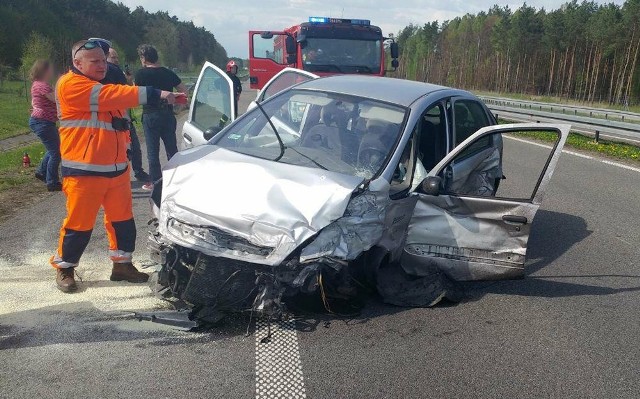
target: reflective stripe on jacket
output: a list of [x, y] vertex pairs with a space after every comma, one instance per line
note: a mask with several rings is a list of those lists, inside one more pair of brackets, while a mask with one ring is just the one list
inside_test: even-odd
[[115, 131], [111, 123], [113, 117], [123, 117], [122, 110], [147, 103], [149, 99], [155, 100], [159, 97], [153, 88], [110, 84], [104, 85], [74, 71], [70, 71], [60, 78], [56, 86], [56, 96], [60, 119], [61, 163], [63, 176], [82, 175], [116, 176], [125, 172], [128, 166], [127, 153], [127, 146], [129, 139], [129, 131]]

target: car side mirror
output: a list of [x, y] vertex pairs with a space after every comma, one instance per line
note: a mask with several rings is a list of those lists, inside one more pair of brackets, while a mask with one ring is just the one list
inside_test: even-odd
[[208, 141], [209, 140], [222, 130], [222, 128], [217, 126], [215, 126], [207, 129], [203, 134], [204, 139]]
[[287, 54], [291, 55], [295, 55], [297, 52], [297, 44], [295, 38], [291, 36], [287, 35], [285, 39], [285, 45]]
[[433, 196], [438, 196], [440, 193], [440, 188], [442, 180], [439, 176], [430, 176], [426, 178], [421, 182], [421, 189], [425, 194]]
[[261, 38], [264, 39], [272, 39], [274, 35], [272, 32], [262, 32], [260, 35]]

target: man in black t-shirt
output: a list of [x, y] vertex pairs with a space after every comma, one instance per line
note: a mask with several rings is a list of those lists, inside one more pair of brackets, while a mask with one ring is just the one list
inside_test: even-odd
[[[167, 104], [159, 105], [144, 105], [142, 119], [146, 141], [150, 175], [153, 183], [161, 178], [161, 168], [159, 156], [160, 148], [160, 139], [163, 142], [168, 160], [178, 152], [176, 134], [176, 119], [171, 105]], [[171, 91], [175, 90], [187, 94], [187, 90], [179, 77], [171, 70], [159, 64], [157, 51], [152, 45], [144, 44], [138, 47], [138, 52], [143, 68], [137, 71], [134, 79], [136, 85], [143, 86], [149, 85], [161, 90]], [[142, 187], [149, 190], [153, 188], [153, 184]]]

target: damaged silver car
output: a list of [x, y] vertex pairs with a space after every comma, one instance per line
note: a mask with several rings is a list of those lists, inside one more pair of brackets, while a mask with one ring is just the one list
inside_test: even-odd
[[292, 86], [276, 93], [268, 83], [251, 109], [235, 121], [231, 85], [225, 73], [209, 63], [200, 75], [184, 132], [186, 142], [197, 145], [176, 155], [164, 168], [162, 181], [152, 194], [156, 219], [149, 239], [153, 258], [160, 264], [154, 287], [163, 296], [178, 299], [189, 307], [193, 319], [214, 322], [230, 312], [249, 310], [273, 316], [302, 297], [318, 299], [329, 312], [334, 302], [355, 299], [368, 287], [375, 289], [386, 302], [406, 306], [430, 306], [447, 297], [455, 299], [455, 282], [523, 277], [530, 226], [554, 170], [569, 130], [568, 126], [536, 124], [497, 125], [494, 117], [480, 100], [468, 92], [417, 82], [365, 76], [338, 76], [316, 79], [310, 74], [287, 69], [283, 74]]

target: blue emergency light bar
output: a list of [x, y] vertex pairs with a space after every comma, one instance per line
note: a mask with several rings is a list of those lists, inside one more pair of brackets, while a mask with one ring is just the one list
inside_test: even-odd
[[342, 24], [363, 25], [367, 26], [370, 25], [370, 20], [358, 19], [346, 19], [340, 18], [318, 17], [309, 17], [309, 22], [312, 23], [321, 24], [325, 23]]

